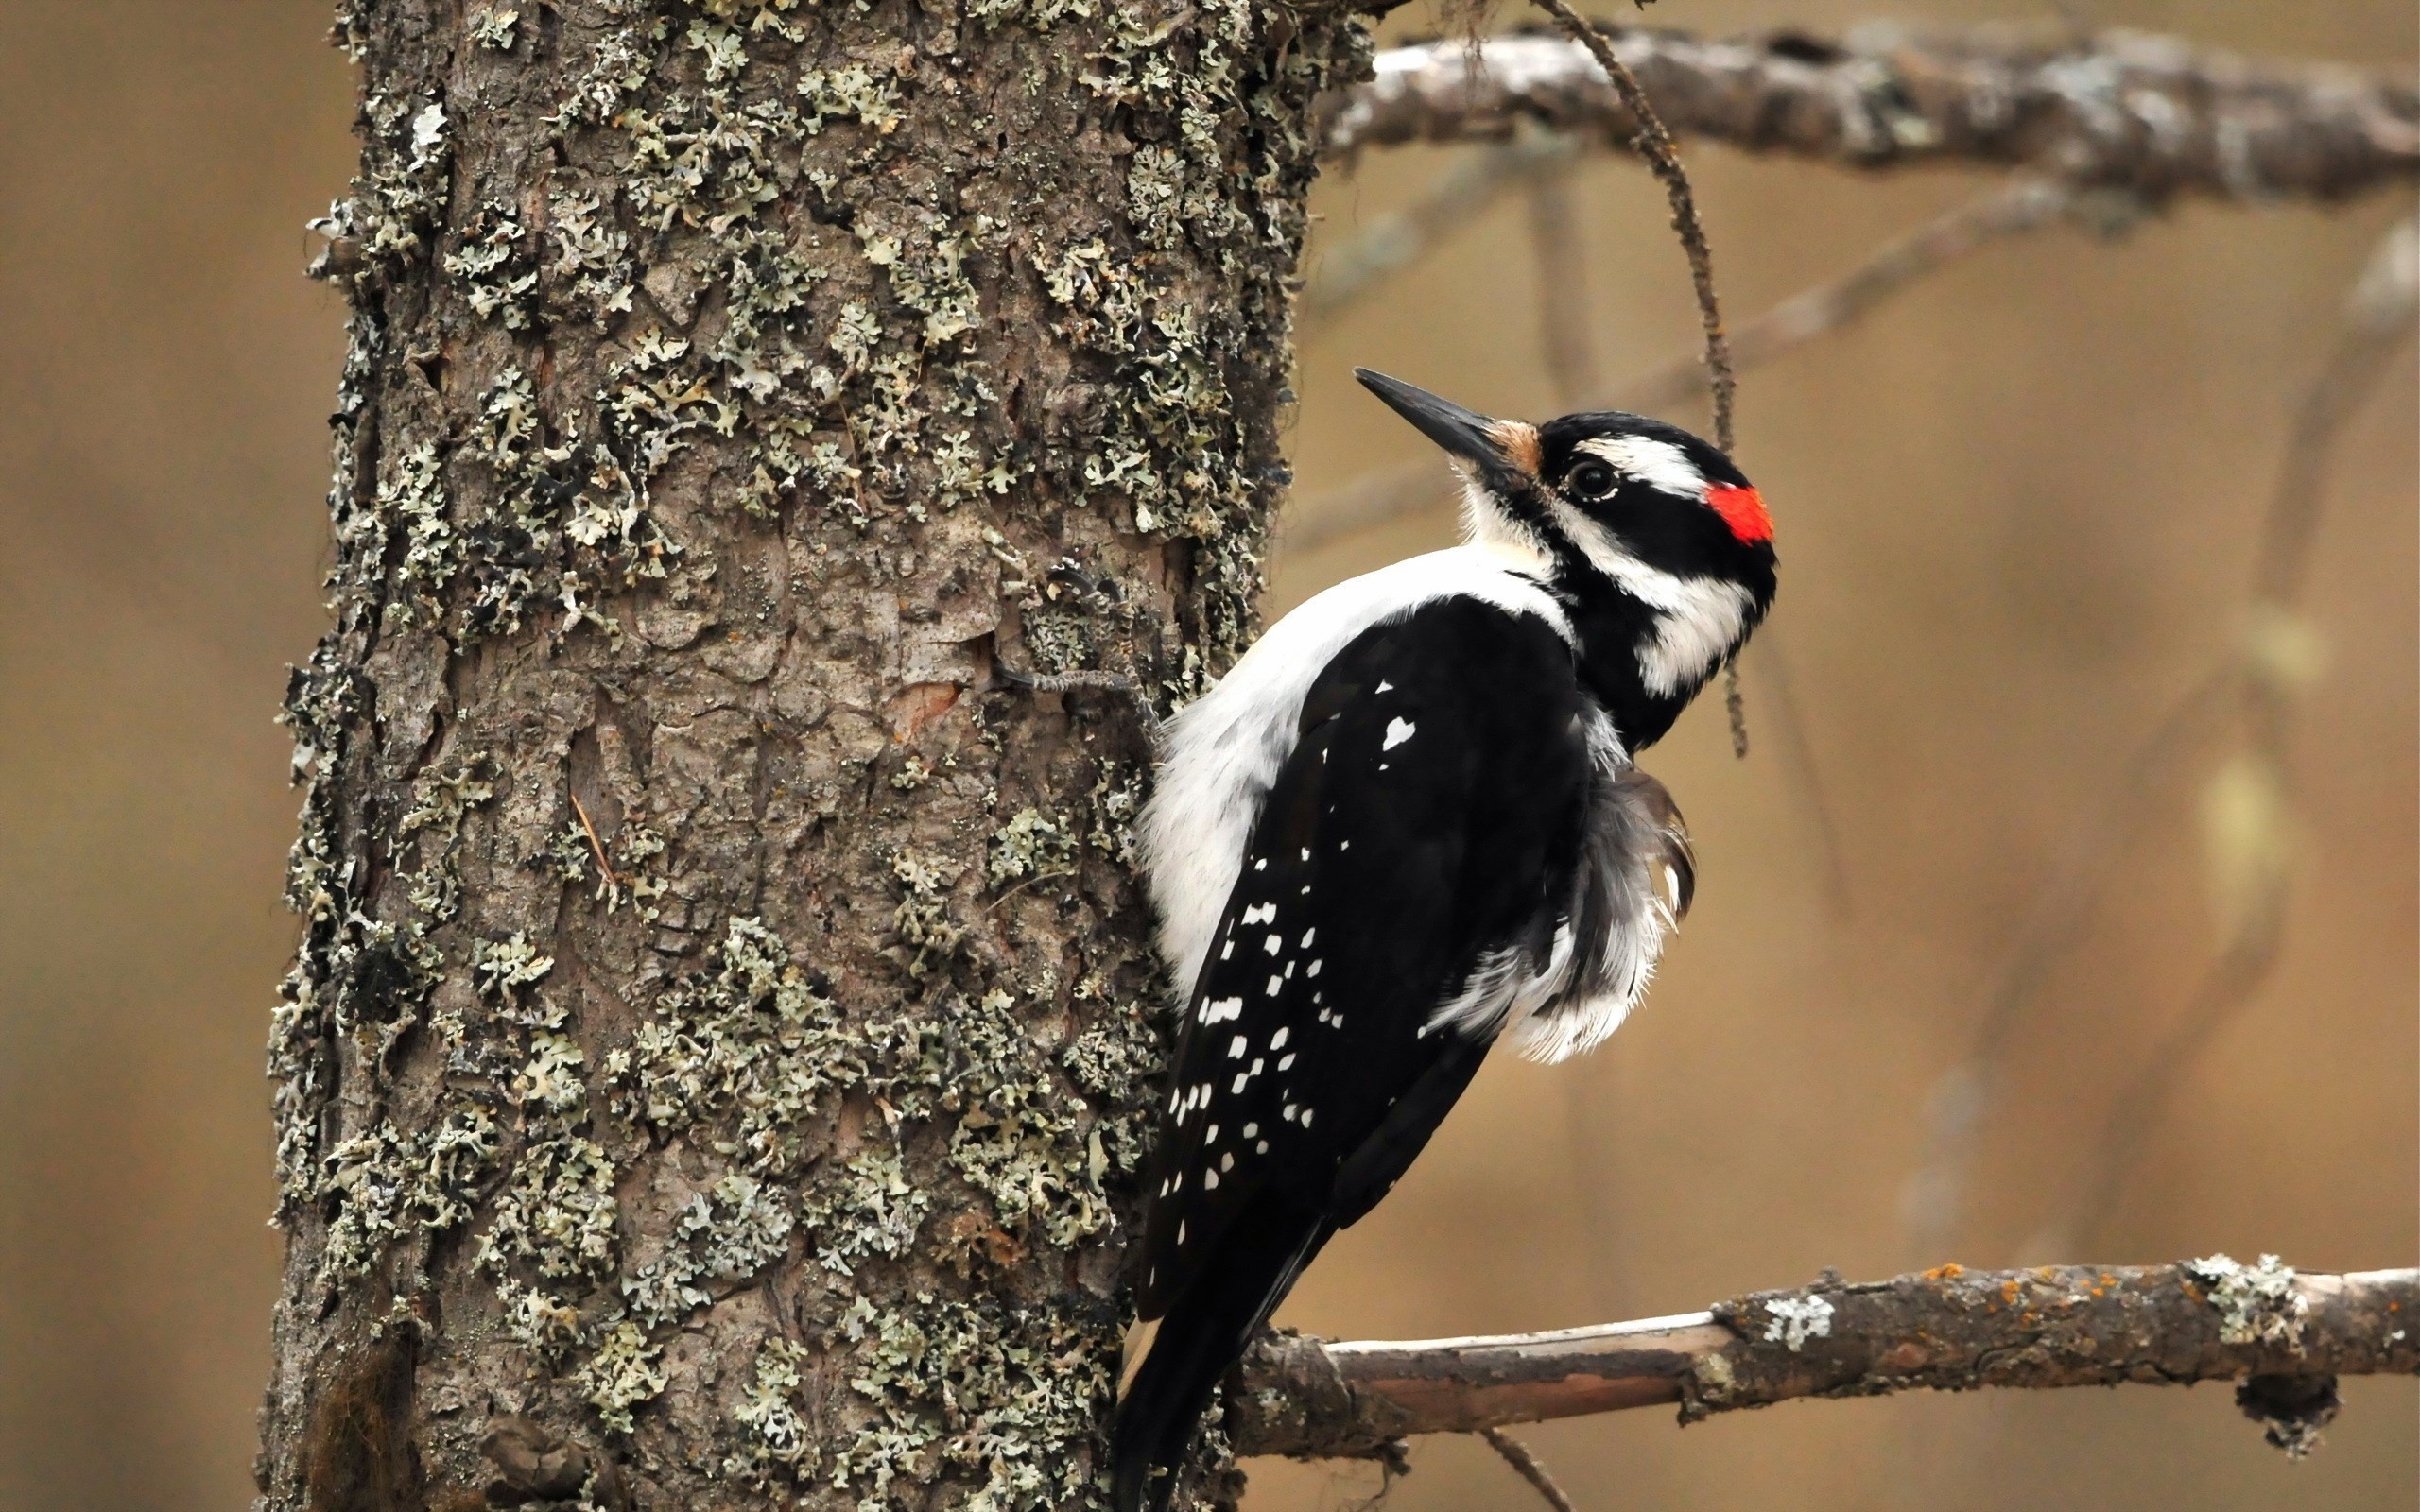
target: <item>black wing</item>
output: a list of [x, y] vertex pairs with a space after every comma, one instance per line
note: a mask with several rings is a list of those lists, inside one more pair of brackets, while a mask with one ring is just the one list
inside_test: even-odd
[[1150, 1469], [1181, 1458], [1210, 1389], [1325, 1240], [1375, 1205], [1418, 1154], [1485, 1057], [1487, 1040], [1428, 1024], [1489, 954], [1517, 942], [1542, 952], [1571, 896], [1589, 769], [1571, 652], [1549, 625], [1469, 599], [1443, 599], [1364, 633], [1333, 660], [1305, 697], [1297, 742], [1267, 798], [1219, 931], [1190, 997], [1151, 1162], [1137, 1274], [1141, 1317], [1165, 1319], [1121, 1411], [1120, 1503], [1134, 1506]]

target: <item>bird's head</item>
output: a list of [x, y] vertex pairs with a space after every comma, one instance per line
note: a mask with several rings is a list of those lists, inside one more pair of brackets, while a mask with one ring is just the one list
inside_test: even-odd
[[1744, 644], [1772, 603], [1776, 582], [1772, 522], [1756, 490], [1720, 450], [1674, 425], [1618, 410], [1574, 413], [1541, 424], [1485, 417], [1389, 376], [1357, 369], [1359, 381], [1454, 457], [1466, 478], [1464, 528], [1473, 541], [1532, 559], [1541, 575], [1569, 601], [1593, 670], [1600, 679], [1635, 683], [1634, 693], [1615, 701], [1651, 706], [1616, 711], [1633, 749], [1659, 736], [1701, 684]]

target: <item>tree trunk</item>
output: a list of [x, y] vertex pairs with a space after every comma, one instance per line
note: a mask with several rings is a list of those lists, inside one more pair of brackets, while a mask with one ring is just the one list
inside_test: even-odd
[[304, 799], [290, 894], [308, 924], [270, 1044], [287, 1261], [259, 1474], [266, 1508], [461, 1508], [550, 1501], [649, 1508], [1092, 1504], [1120, 1331], [1119, 1231], [1164, 1044], [1130, 830], [1149, 760], [1141, 712], [1108, 693], [1033, 694], [998, 670], [1130, 670], [1162, 699], [1197, 688], [1248, 636], [1265, 525], [1284, 479], [1274, 419], [1286, 398], [1288, 295], [1312, 169], [1311, 98], [1366, 66], [1367, 37], [1345, 10], [1264, 0], [1118, 9], [1079, 0], [357, 1], [337, 35], [362, 66], [361, 176], [320, 228], [354, 314], [335, 430], [333, 626], [288, 698]]

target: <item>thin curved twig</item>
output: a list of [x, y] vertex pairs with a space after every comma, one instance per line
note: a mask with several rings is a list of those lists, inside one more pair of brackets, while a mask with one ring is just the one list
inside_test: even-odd
[[1478, 1435], [1557, 1512], [1577, 1512], [1576, 1505], [1535, 1454], [1524, 1445], [1496, 1426], [1478, 1430]]
[[[1688, 178], [1669, 135], [1636, 78], [1619, 59], [1605, 36], [1564, 0], [1532, 0], [1554, 18], [1571, 39], [1585, 49], [1607, 77], [1635, 126], [1631, 142], [1666, 190], [1672, 227], [1685, 251], [1702, 323], [1704, 366], [1711, 395], [1715, 443], [1725, 455], [1735, 454], [1734, 411], [1736, 382], [1712, 268], [1711, 252]], [[1723, 661], [1724, 704], [1736, 759], [1748, 755], [1749, 739], [1737, 655]]]
[[1632, 121], [1631, 144], [1665, 188], [1673, 228], [1686, 257], [1701, 318], [1705, 368], [1713, 402], [1713, 427], [1716, 445], [1726, 455], [1734, 452], [1733, 403], [1736, 385], [1712, 268], [1711, 253], [1687, 175], [1680, 162], [1670, 135], [1636, 78], [1619, 58], [1606, 36], [1564, 0], [1531, 0], [1557, 22], [1573, 42], [1584, 49], [1607, 77]]

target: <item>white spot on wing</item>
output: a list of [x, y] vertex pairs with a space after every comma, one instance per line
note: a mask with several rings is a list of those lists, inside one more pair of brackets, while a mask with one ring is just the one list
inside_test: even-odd
[[1389, 722], [1382, 745], [1382, 750], [1391, 750], [1411, 738], [1416, 731], [1416, 726], [1413, 722], [1396, 717]]

